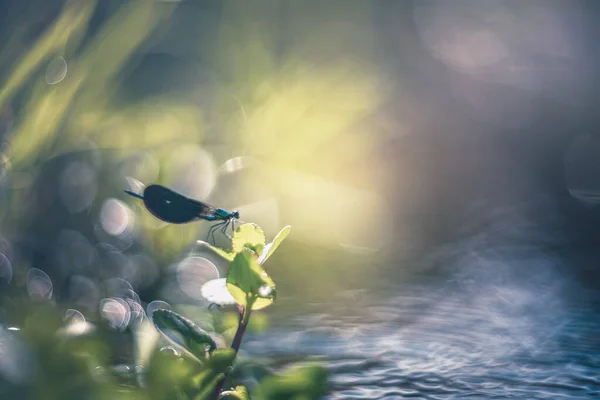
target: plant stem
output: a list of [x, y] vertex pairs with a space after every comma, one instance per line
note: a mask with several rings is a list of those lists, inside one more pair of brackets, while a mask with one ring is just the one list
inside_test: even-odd
[[[247, 298], [247, 306], [242, 308], [240, 311], [240, 318], [237, 330], [231, 345], [231, 348], [237, 353], [239, 349], [250, 318], [253, 301]], [[225, 381], [225, 377], [218, 382], [215, 388], [215, 398], [217, 398], [221, 392]]]
[[243, 312], [240, 315], [240, 321], [236, 333], [232, 342], [231, 348], [237, 352], [238, 352], [245, 332], [248, 324], [251, 312], [251, 308], [245, 307]]

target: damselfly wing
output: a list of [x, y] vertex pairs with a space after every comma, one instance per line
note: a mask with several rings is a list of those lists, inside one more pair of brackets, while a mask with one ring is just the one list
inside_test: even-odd
[[235, 219], [239, 219], [239, 214], [237, 211], [229, 212], [200, 201], [192, 199], [163, 186], [154, 184], [146, 187], [141, 194], [135, 192], [130, 190], [125, 190], [126, 193], [143, 200], [146, 207], [154, 216], [166, 222], [177, 224], [182, 224], [191, 222], [195, 220], [202, 219], [209, 221], [218, 221], [220, 222], [209, 229], [209, 237], [212, 233], [214, 240], [214, 231], [221, 226], [224, 234], [228, 226]]

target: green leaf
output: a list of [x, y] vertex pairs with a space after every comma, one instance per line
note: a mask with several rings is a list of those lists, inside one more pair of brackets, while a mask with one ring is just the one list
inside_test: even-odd
[[268, 297], [260, 298], [260, 297], [255, 299], [252, 303], [252, 310], [259, 310], [267, 307], [273, 303], [274, 299], [275, 298], [266, 298]]
[[201, 380], [202, 382], [199, 387], [202, 389], [192, 400], [213, 400], [215, 397], [214, 393], [216, 389], [216, 385], [226, 377], [222, 374], [215, 374], [209, 370], [205, 370], [201, 375]]
[[288, 225], [281, 230], [276, 236], [273, 241], [265, 246], [259, 258], [258, 259], [258, 263], [262, 265], [274, 252], [281, 243], [289, 234], [291, 230], [291, 226]]
[[273, 281], [257, 261], [257, 255], [248, 249], [244, 249], [238, 253], [231, 264], [227, 273], [227, 288], [236, 301], [245, 307], [251, 305], [253, 310], [257, 310], [266, 307], [272, 303], [276, 294], [275, 285]]
[[214, 393], [217, 383], [225, 378], [225, 374], [230, 370], [236, 357], [236, 351], [227, 347], [226, 349], [218, 349], [213, 352], [205, 365], [204, 370], [193, 378], [193, 383], [196, 388], [200, 388], [201, 392], [193, 399], [214, 399]]
[[229, 251], [213, 246], [210, 244], [204, 241], [198, 240], [197, 243], [199, 244], [207, 247], [212, 251], [221, 257], [230, 262], [232, 261], [235, 255], [235, 253], [231, 251]]
[[200, 372], [200, 366], [190, 358], [184, 358], [165, 352], [161, 351], [156, 347], [151, 356], [148, 364], [144, 371], [144, 382], [147, 384], [148, 392], [152, 394], [151, 399], [176, 399], [181, 398], [180, 394], [188, 388], [193, 382], [193, 377]]
[[228, 348], [224, 348], [215, 350], [211, 355], [206, 365], [216, 374], [225, 373], [231, 368], [236, 357], [237, 353], [234, 349]]
[[234, 389], [236, 390], [225, 391], [221, 393], [218, 399], [221, 400], [231, 400], [235, 399], [240, 400], [251, 400], [251, 399], [245, 386], [238, 386]]
[[265, 245], [265, 235], [261, 228], [254, 224], [244, 224], [237, 228], [233, 235], [232, 242], [233, 253], [239, 253], [246, 247], [248, 247], [258, 255], [260, 255]]
[[216, 349], [216, 344], [209, 334], [190, 320], [170, 310], [162, 309], [158, 309], [152, 314], [152, 318], [157, 329], [170, 339], [174, 340], [167, 334], [167, 330], [172, 330], [177, 332], [182, 336], [183, 342], [183, 346], [191, 353], [200, 360], [204, 360], [206, 348], [210, 353]]

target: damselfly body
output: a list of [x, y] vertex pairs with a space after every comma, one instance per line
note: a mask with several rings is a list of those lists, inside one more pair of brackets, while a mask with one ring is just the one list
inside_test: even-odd
[[154, 184], [145, 188], [142, 194], [129, 190], [124, 191], [130, 195], [143, 200], [145, 206], [154, 216], [163, 221], [175, 224], [182, 224], [192, 222], [200, 219], [217, 223], [210, 228], [208, 233], [207, 238], [212, 237], [214, 244], [214, 234], [220, 227], [222, 233], [227, 236], [227, 229], [231, 224], [233, 229], [234, 220], [239, 220], [239, 213], [236, 209], [232, 212], [221, 209], [200, 201], [189, 198], [166, 187]]

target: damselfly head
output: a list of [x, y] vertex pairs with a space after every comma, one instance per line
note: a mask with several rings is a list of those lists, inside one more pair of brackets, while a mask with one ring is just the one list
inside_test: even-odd
[[231, 213], [231, 218], [238, 219], [240, 218], [239, 211], [235, 210]]

